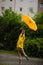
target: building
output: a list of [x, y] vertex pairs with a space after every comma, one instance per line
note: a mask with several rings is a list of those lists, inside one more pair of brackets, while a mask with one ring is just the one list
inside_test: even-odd
[[0, 15], [2, 15], [1, 12], [5, 9], [12, 8], [12, 10], [17, 12], [18, 13], [23, 14], [27, 14], [32, 17], [38, 12], [39, 12], [43, 11], [43, 0], [0, 0]]
[[11, 8], [12, 8], [13, 11], [14, 9], [14, 3], [15, 5], [14, 0], [0, 0], [0, 14], [1, 16], [1, 12], [6, 9]]
[[43, 0], [38, 0], [38, 12], [43, 12]]

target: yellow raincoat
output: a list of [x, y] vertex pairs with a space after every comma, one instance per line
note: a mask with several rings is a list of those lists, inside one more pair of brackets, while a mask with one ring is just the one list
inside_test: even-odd
[[17, 48], [23, 48], [23, 46], [25, 38], [25, 34], [24, 33], [22, 37], [22, 32], [19, 36], [17, 43]]

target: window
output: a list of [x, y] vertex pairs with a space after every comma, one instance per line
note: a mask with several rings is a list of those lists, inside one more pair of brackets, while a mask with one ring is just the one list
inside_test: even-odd
[[33, 8], [31, 6], [29, 9], [30, 13], [34, 13]]
[[20, 11], [22, 11], [22, 7], [20, 7]]
[[13, 0], [9, 0], [11, 1]]
[[40, 7], [43, 8], [43, 3], [42, 4], [41, 2]]
[[4, 10], [4, 7], [1, 7], [2, 11]]

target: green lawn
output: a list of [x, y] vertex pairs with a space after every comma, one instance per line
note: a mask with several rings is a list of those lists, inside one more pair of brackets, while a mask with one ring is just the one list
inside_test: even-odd
[[16, 52], [14, 51], [12, 51], [0, 50], [0, 54], [16, 54]]
[[0, 63], [0, 65], [10, 65], [5, 63], [4, 63]]

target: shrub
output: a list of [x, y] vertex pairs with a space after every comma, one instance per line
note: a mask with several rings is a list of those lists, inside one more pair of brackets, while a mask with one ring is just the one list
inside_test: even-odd
[[26, 40], [24, 45], [24, 49], [28, 56], [35, 57], [43, 57], [43, 39], [41, 38], [38, 38], [34, 39], [28, 39]]
[[22, 26], [21, 21], [21, 17], [19, 13], [18, 15], [15, 11], [14, 13], [11, 9], [7, 9], [3, 12], [3, 16], [0, 16], [0, 48], [4, 47], [3, 48], [3, 49], [12, 50], [14, 50], [16, 47], [16, 43], [19, 35], [21, 31], [20, 29]]
[[26, 37], [27, 35], [26, 39], [27, 38], [25, 42], [24, 49], [27, 54], [27, 55], [35, 57], [43, 57], [43, 12], [39, 13], [38, 13], [34, 16], [33, 20], [34, 19], [37, 25], [38, 29], [36, 32], [35, 32], [31, 30], [26, 29]]

